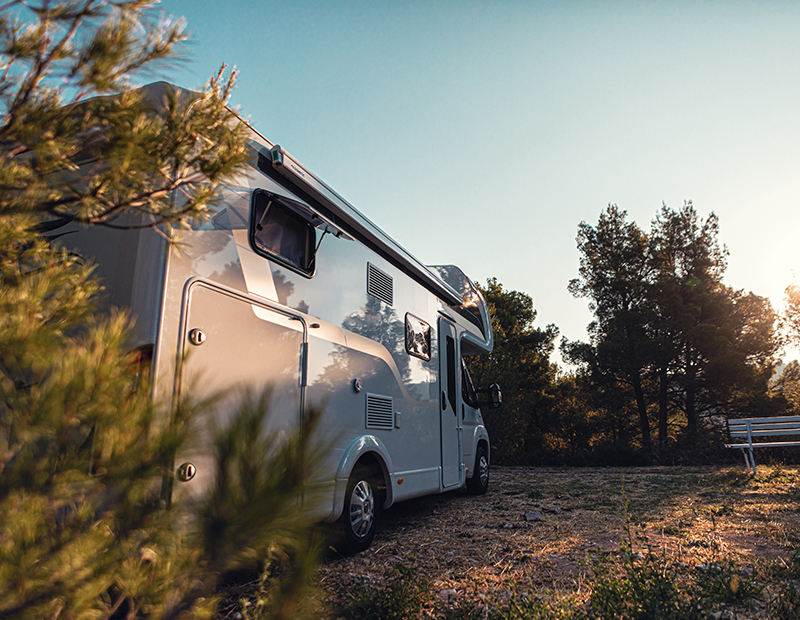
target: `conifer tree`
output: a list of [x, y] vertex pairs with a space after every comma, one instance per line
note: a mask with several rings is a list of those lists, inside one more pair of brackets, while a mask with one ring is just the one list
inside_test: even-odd
[[[612, 205], [602, 213], [596, 227], [581, 222], [577, 239], [581, 257], [579, 277], [571, 281], [568, 289], [577, 297], [588, 298], [595, 320], [589, 325], [590, 343], [570, 342], [561, 345], [565, 356], [589, 375], [596, 386], [605, 386], [607, 395], [616, 393], [618, 387], [628, 388], [638, 411], [642, 448], [652, 449], [651, 429], [653, 414], [657, 414], [659, 447], [664, 451], [672, 428], [682, 425], [682, 436], [694, 443], [705, 430], [717, 428], [706, 419], [759, 411], [766, 412], [767, 381], [772, 372], [780, 341], [775, 334], [775, 315], [767, 299], [723, 285], [727, 252], [718, 242], [719, 219], [713, 214], [703, 221], [689, 201], [678, 212], [663, 205], [648, 234], [626, 219], [626, 213]], [[617, 407], [623, 414], [627, 408]]]
[[[129, 318], [123, 312], [102, 316], [97, 311], [101, 288], [89, 265], [57, 246], [58, 228], [66, 222], [119, 228], [150, 227], [170, 238], [185, 224], [208, 217], [220, 186], [241, 170], [247, 156], [243, 123], [226, 104], [235, 80], [220, 73], [193, 97], [169, 94], [159, 107], [150, 106], [136, 89], [134, 81], [179, 58], [186, 37], [183, 21], [160, 20], [149, 0], [76, 0], [58, 3], [14, 0], [0, 8], [0, 428], [0, 616], [4, 618], [210, 617], [216, 604], [215, 590], [225, 572], [272, 559], [291, 559], [263, 612], [276, 618], [295, 615], [304, 579], [314, 567], [315, 545], [298, 516], [296, 498], [311, 469], [310, 424], [306, 432], [276, 446], [259, 439], [267, 412], [267, 394], [247, 394], [235, 423], [214, 443], [220, 484], [188, 518], [177, 504], [168, 509], [159, 490], [171, 455], [185, 438], [188, 416], [202, 410], [202, 403], [181, 403], [167, 413], [150, 400], [146, 376], [128, 345]], [[186, 200], [170, 200], [178, 191]]]
[[494, 348], [491, 354], [467, 357], [466, 361], [476, 385], [483, 388], [499, 380], [505, 396], [503, 407], [497, 410], [484, 409], [485, 422], [492, 442], [492, 461], [502, 464], [515, 464], [528, 463], [541, 454], [543, 434], [550, 422], [557, 368], [549, 359], [559, 330], [552, 324], [543, 328], [533, 327], [536, 316], [532, 298], [525, 293], [505, 289], [495, 278], [489, 278], [485, 287], [479, 287], [488, 304], [494, 333]]
[[788, 334], [788, 340], [796, 344], [800, 342], [800, 286], [796, 284], [792, 284], [785, 289], [785, 296], [786, 306], [783, 317], [784, 327]]

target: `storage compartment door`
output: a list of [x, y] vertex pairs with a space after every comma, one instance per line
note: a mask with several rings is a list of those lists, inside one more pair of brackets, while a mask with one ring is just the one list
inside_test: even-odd
[[269, 407], [267, 431], [281, 437], [296, 430], [302, 419], [304, 346], [305, 338], [303, 322], [292, 317], [213, 286], [197, 282], [190, 289], [185, 320], [184, 361], [180, 386], [181, 396], [192, 401], [216, 395], [220, 398], [211, 410], [192, 419], [193, 440], [176, 460], [175, 469], [186, 463], [192, 463], [196, 473], [190, 481], [176, 483], [175, 491], [190, 490], [192, 495], [203, 492], [212, 479], [211, 443], [215, 429], [225, 428], [237, 410], [245, 387], [256, 394], [269, 387], [272, 391]]

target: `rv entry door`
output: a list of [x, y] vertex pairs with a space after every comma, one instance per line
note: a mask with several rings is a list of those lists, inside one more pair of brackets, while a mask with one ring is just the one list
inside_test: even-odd
[[461, 437], [462, 431], [460, 373], [458, 343], [455, 325], [441, 316], [438, 323], [439, 330], [439, 394], [442, 484], [444, 488], [457, 487], [463, 483], [461, 470], [462, 454]]
[[183, 398], [216, 397], [214, 406], [191, 421], [195, 434], [194, 440], [176, 460], [176, 468], [186, 463], [192, 464], [192, 479], [179, 482], [176, 490], [196, 495], [207, 492], [213, 472], [210, 450], [214, 433], [224, 429], [230, 424], [247, 389], [255, 397], [265, 390], [269, 391], [269, 412], [264, 431], [279, 442], [301, 424], [305, 381], [305, 356], [307, 333], [303, 319], [279, 307], [272, 307], [268, 300], [262, 302], [212, 284], [198, 281], [189, 286], [185, 302], [185, 332], [182, 350], [185, 356], [180, 389]]

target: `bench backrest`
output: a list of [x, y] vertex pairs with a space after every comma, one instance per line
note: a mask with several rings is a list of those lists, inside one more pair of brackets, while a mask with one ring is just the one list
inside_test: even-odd
[[727, 421], [729, 431], [731, 437], [748, 437], [748, 422], [750, 427], [750, 436], [755, 437], [789, 435], [800, 435], [800, 416], [782, 416], [784, 417], [761, 418], [729, 419]]

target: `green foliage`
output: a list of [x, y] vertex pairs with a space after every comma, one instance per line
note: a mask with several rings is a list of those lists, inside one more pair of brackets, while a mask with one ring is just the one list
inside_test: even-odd
[[793, 284], [786, 288], [785, 293], [786, 308], [784, 315], [784, 327], [791, 341], [795, 343], [800, 342], [800, 286]]
[[535, 599], [516, 597], [512, 598], [493, 608], [488, 615], [489, 620], [583, 620], [588, 617], [578, 602], [569, 597], [556, 601], [544, 601]]
[[3, 414], [2, 477], [0, 481], [0, 519], [7, 524], [0, 547], [0, 614], [5, 618], [47, 617], [63, 613], [70, 617], [108, 616], [121, 607], [146, 617], [176, 617], [185, 611], [203, 615], [213, 610], [215, 586], [226, 572], [264, 560], [285, 564], [284, 577], [271, 591], [271, 617], [290, 617], [318, 558], [319, 545], [304, 522], [297, 499], [315, 463], [310, 445], [314, 419], [306, 432], [276, 446], [262, 440], [268, 420], [268, 393], [246, 399], [232, 426], [219, 434], [216, 445], [216, 490], [189, 511], [179, 505], [165, 510], [160, 491], [165, 467], [183, 439], [189, 410], [198, 416], [203, 403], [182, 403], [163, 426], [156, 425], [155, 410], [145, 390], [133, 388], [129, 355], [125, 355], [124, 317], [115, 317], [90, 326], [53, 352], [40, 352], [39, 358], [50, 363], [40, 380], [26, 389], [9, 389]]
[[556, 366], [548, 360], [559, 330], [552, 324], [543, 329], [535, 328], [533, 324], [536, 316], [532, 299], [524, 293], [506, 290], [496, 279], [490, 279], [481, 291], [488, 304], [494, 332], [494, 348], [491, 354], [466, 358], [470, 372], [477, 386], [484, 387], [495, 382], [500, 383], [504, 393], [504, 405], [496, 410], [484, 410], [484, 418], [492, 443], [491, 461], [503, 464], [516, 464], [528, 462], [541, 447], [543, 429], [548, 427], [553, 417], [553, 409]]
[[590, 343], [564, 342], [561, 349], [567, 360], [579, 366], [580, 372], [595, 388], [595, 408], [615, 411], [617, 416], [636, 419], [640, 445], [649, 451], [653, 445], [652, 434], [657, 428], [660, 459], [667, 458], [667, 446], [680, 440], [691, 446], [695, 455], [703, 437], [715, 428], [710, 418], [747, 413], [778, 414], [768, 396], [767, 386], [781, 342], [775, 331], [776, 316], [767, 299], [731, 289], [722, 283], [728, 253], [718, 242], [719, 222], [714, 213], [702, 221], [689, 201], [678, 212], [663, 205], [647, 233], [627, 219], [627, 213], [612, 205], [602, 213], [596, 226], [580, 223], [577, 245], [581, 255], [580, 275], [568, 287], [574, 296], [588, 298], [596, 320], [589, 326]]
[[623, 551], [623, 564], [621, 569], [602, 564], [593, 566], [594, 576], [591, 595], [587, 605], [589, 612], [587, 617], [615, 618], [635, 620], [664, 619], [686, 620], [707, 618], [708, 615], [696, 593], [691, 590], [685, 591], [680, 587], [674, 574], [662, 567], [649, 549], [643, 559], [628, 549]]
[[[218, 73], [199, 94], [180, 97], [166, 87], [158, 105], [147, 105], [140, 92], [128, 91], [132, 76], [179, 57], [184, 22], [159, 19], [151, 1], [80, 0], [63, 4], [12, 1], [0, 8], [0, 247], [0, 524], [0, 616], [5, 618], [211, 617], [216, 603], [215, 589], [226, 572], [262, 561], [280, 569], [262, 617], [292, 618], [318, 555], [318, 545], [302, 515], [299, 500], [316, 461], [311, 445], [315, 411], [301, 433], [280, 444], [265, 442], [269, 394], [247, 394], [231, 427], [220, 430], [214, 449], [218, 468], [214, 491], [197, 502], [168, 504], [173, 454], [187, 438], [189, 416], [201, 416], [211, 402], [194, 402], [187, 394], [171, 408], [152, 402], [148, 368], [131, 348], [130, 321], [124, 312], [97, 315], [101, 290], [89, 266], [42, 237], [68, 222], [119, 228], [153, 227], [166, 236], [194, 219], [207, 219], [219, 187], [242, 169], [246, 153], [242, 123], [226, 105], [234, 80]], [[171, 200], [178, 191], [187, 201]]]
[[786, 407], [788, 411], [795, 414], [800, 411], [800, 362], [793, 360], [782, 369], [781, 374], [777, 376], [770, 381], [770, 389], [775, 397], [782, 397], [786, 403]]
[[367, 579], [360, 579], [353, 588], [341, 588], [340, 593], [342, 598], [336, 603], [335, 610], [336, 614], [349, 620], [408, 620], [420, 617], [427, 600], [430, 587], [429, 583], [418, 571], [416, 557], [412, 556], [407, 560], [395, 564], [387, 570], [381, 583], [377, 584]]
[[[0, 168], [0, 214], [13, 217], [41, 216], [117, 228], [157, 226], [168, 235], [173, 227], [206, 217], [220, 183], [243, 166], [246, 156], [244, 127], [226, 104], [234, 83], [234, 76], [225, 79], [221, 72], [195, 97], [179, 97], [168, 89], [156, 108], [144, 101], [141, 92], [130, 90], [132, 75], [179, 58], [179, 43], [185, 40], [183, 20], [162, 21], [153, 14], [154, 2], [147, 0], [85, 0], [64, 5], [10, 2], [0, 16], [0, 46], [5, 70], [0, 85], [0, 153], [3, 162]], [[137, 223], [118, 218], [125, 213], [139, 215]], [[187, 201], [172, 201], [174, 191], [180, 191]]]

